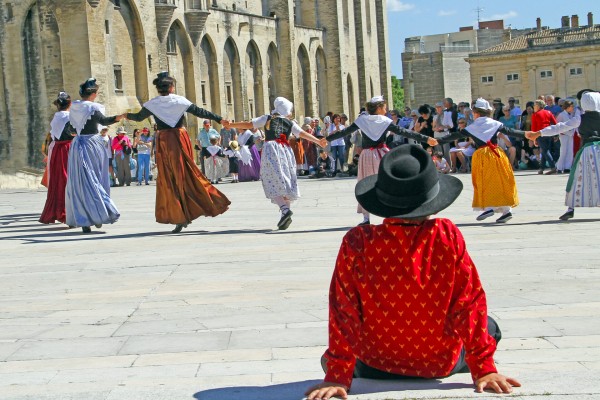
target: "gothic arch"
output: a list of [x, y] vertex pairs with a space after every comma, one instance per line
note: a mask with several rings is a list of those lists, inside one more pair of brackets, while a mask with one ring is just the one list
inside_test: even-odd
[[269, 106], [272, 106], [276, 97], [279, 95], [280, 69], [279, 54], [276, 46], [272, 41], [268, 48], [268, 57], [269, 67], [268, 76]]
[[191, 102], [196, 102], [195, 79], [193, 64], [193, 55], [192, 51], [193, 47], [191, 40], [185, 29], [184, 25], [178, 18], [172, 24], [168, 31], [167, 37], [165, 43], [167, 46], [167, 56], [168, 70], [171, 76], [177, 79], [176, 89], [177, 93], [188, 98]]
[[322, 47], [319, 46], [316, 51], [315, 57], [316, 59], [316, 88], [318, 108], [318, 115], [322, 116], [326, 115], [327, 111], [330, 106], [330, 102], [328, 98], [327, 81], [327, 65], [325, 53]]
[[226, 41], [223, 50], [223, 67], [224, 69], [223, 74], [225, 82], [226, 111], [226, 117], [230, 119], [232, 115], [236, 121], [244, 120], [244, 108], [241, 83], [241, 73], [239, 52], [234, 40], [230, 36]]
[[[140, 15], [135, 2], [128, 0], [120, 0], [119, 8], [109, 5], [115, 1], [111, 0], [106, 8], [105, 19], [109, 25], [108, 45], [109, 49], [107, 56], [107, 81], [111, 87], [118, 91], [115, 86], [117, 79], [116, 74], [119, 67], [122, 80], [122, 93], [130, 99], [128, 106], [134, 108], [147, 101], [149, 97], [147, 68], [144, 30]], [[124, 40], [125, 36], [121, 35], [126, 29], [129, 41]], [[134, 92], [138, 104], [133, 104], [136, 100], [131, 98]]]
[[259, 49], [254, 40], [250, 40], [246, 48], [246, 78], [248, 98], [249, 114], [251, 117], [264, 114], [263, 72], [262, 61]]
[[27, 151], [27, 165], [41, 167], [42, 156], [39, 150], [44, 139], [43, 132], [47, 132], [52, 109], [51, 103], [53, 98], [64, 88], [62, 68], [60, 34], [53, 5], [48, 2], [33, 2], [25, 14], [21, 30], [23, 59], [25, 96], [28, 117], [26, 129], [27, 135], [26, 145]]
[[296, 118], [308, 116], [313, 114], [312, 87], [310, 69], [310, 60], [305, 46], [301, 44], [298, 49], [297, 56], [297, 76], [298, 88], [297, 92], [299, 96], [295, 106], [296, 110]]
[[201, 79], [202, 83], [201, 90], [206, 90], [203, 94], [206, 100], [206, 108], [217, 114], [221, 115], [221, 100], [219, 80], [217, 55], [214, 43], [209, 35], [205, 34], [200, 43], [200, 63]]

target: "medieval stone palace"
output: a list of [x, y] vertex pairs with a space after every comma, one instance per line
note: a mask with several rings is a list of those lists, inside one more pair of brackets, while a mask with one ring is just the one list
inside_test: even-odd
[[[96, 77], [101, 88], [97, 101], [105, 105], [109, 115], [138, 110], [144, 102], [157, 95], [151, 83], [158, 72], [166, 70], [177, 79], [177, 92], [199, 105], [232, 120], [243, 120], [269, 112], [275, 97], [284, 96], [295, 102], [295, 116], [300, 122], [304, 116], [324, 116], [327, 111], [346, 112], [352, 121], [366, 100], [381, 93], [391, 100], [390, 66], [388, 57], [386, 0], [0, 0], [0, 172], [11, 172], [27, 166], [39, 167], [42, 158], [40, 147], [54, 112], [52, 101], [62, 89], [78, 100], [78, 85], [90, 76]], [[187, 122], [191, 134], [197, 131], [198, 121], [190, 117]]]

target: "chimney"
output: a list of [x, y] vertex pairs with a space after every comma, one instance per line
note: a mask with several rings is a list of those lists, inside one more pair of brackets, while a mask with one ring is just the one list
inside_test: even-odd
[[570, 26], [570, 21], [568, 16], [563, 16], [561, 19], [561, 28], [569, 28]]
[[572, 15], [571, 18], [571, 27], [574, 28], [578, 28], [579, 26], [579, 20], [578, 15]]
[[593, 14], [594, 13], [590, 12], [587, 14], [588, 20], [588, 26], [590, 26], [590, 27], [594, 25], [593, 20]]
[[536, 26], [537, 30], [541, 30], [541, 19], [539, 16], [536, 20]]

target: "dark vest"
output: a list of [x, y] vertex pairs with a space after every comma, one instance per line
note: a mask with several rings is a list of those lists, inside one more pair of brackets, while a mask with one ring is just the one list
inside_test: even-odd
[[288, 139], [292, 131], [293, 122], [286, 118], [279, 117], [269, 116], [267, 123], [265, 126], [265, 140], [268, 141], [274, 140], [280, 137], [281, 134], [284, 134]]
[[584, 144], [589, 142], [600, 141], [600, 113], [596, 111], [586, 111], [581, 117], [581, 122], [578, 130], [583, 139]]

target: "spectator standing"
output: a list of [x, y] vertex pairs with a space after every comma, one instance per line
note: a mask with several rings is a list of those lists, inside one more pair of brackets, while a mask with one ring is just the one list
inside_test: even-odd
[[130, 186], [131, 180], [130, 158], [132, 153], [132, 145], [131, 141], [127, 135], [125, 128], [122, 126], [117, 129], [116, 136], [112, 142], [112, 148], [114, 152], [114, 158], [116, 162], [118, 186]]
[[222, 127], [220, 131], [220, 145], [223, 149], [224, 148], [228, 147], [231, 140], [237, 140], [237, 132], [235, 129]]
[[493, 108], [494, 106], [492, 117], [495, 120], [499, 121], [500, 118], [503, 114], [502, 109], [504, 106], [500, 98], [497, 98], [493, 100]]
[[[556, 124], [556, 120], [553, 114], [549, 110], [545, 109], [546, 105], [544, 101], [539, 99], [534, 101], [534, 112], [532, 116], [531, 130], [537, 132], [549, 126]], [[552, 141], [555, 139], [552, 137], [541, 137], [538, 141], [540, 146], [541, 156], [541, 163], [539, 171], [538, 169], [538, 174], [544, 174], [544, 170], [547, 165], [551, 169], [545, 174], [550, 175], [556, 173], [556, 165], [551, 153]]]
[[[575, 129], [569, 130], [559, 134], [560, 146], [560, 153], [559, 158], [556, 164], [556, 168], [559, 173], [570, 172], [574, 157], [573, 152], [573, 140], [575, 133]], [[576, 114], [580, 114], [579, 110], [575, 109], [575, 102], [571, 99], [566, 99], [563, 103], [563, 111], [557, 116], [557, 123], [566, 122], [575, 117]]]
[[202, 149], [207, 148], [210, 144], [210, 137], [213, 136], [220, 137], [219, 133], [215, 129], [210, 126], [210, 120], [207, 119], [203, 121], [203, 127], [199, 130], [196, 141], [197, 146], [200, 148], [200, 163], [203, 173], [205, 172], [205, 168], [204, 159], [202, 155]]
[[143, 128], [140, 136], [134, 139], [134, 147], [137, 148], [138, 160], [137, 185], [141, 187], [143, 179], [145, 181], [145, 185], [149, 185], [151, 152], [153, 145], [153, 139], [148, 128]]
[[[456, 126], [453, 120], [454, 111], [452, 108], [451, 99], [448, 98], [441, 102], [436, 103], [436, 114], [433, 120], [434, 139], [440, 138], [445, 136], [449, 133], [457, 130], [452, 128]], [[451, 146], [447, 143], [440, 144], [436, 147], [436, 151], [442, 152], [446, 160], [450, 159], [449, 151]], [[445, 109], [444, 106], [448, 106]]]
[[[333, 158], [335, 163], [334, 166], [334, 177], [338, 172], [342, 172], [344, 167], [345, 161], [345, 141], [343, 137], [337, 139], [330, 142], [331, 155]], [[328, 132], [328, 136], [330, 136], [341, 131], [345, 128], [341, 123], [341, 118], [339, 114], [334, 114], [331, 119], [331, 123]], [[339, 170], [337, 167], [339, 161]]]
[[[509, 97], [508, 100], [508, 105], [510, 110], [510, 114], [515, 117], [516, 117], [519, 122], [520, 122], [520, 117], [522, 113], [522, 111], [518, 105], [516, 105], [516, 101], [514, 97]], [[516, 129], [520, 129], [520, 125], [516, 126]]]
[[404, 111], [404, 115], [400, 118], [399, 126], [403, 127], [401, 128], [409, 129], [409, 127], [412, 121], [411, 112], [412, 111], [409, 107], [405, 107]]
[[[504, 135], [499, 135], [499, 146], [506, 152], [512, 167], [517, 169], [517, 164], [515, 164], [516, 156], [520, 151], [523, 146], [521, 140], [516, 138], [513, 140]], [[509, 105], [503, 107], [503, 116], [498, 120], [506, 127], [512, 129], [518, 129], [519, 121], [517, 116], [513, 115]]]
[[[431, 114], [431, 108], [426, 104], [419, 107], [418, 111], [419, 117], [418, 117], [414, 127], [414, 131], [426, 136], [433, 138], [434, 137], [433, 124], [433, 118]], [[424, 142], [422, 144], [426, 150], [429, 145]]]

